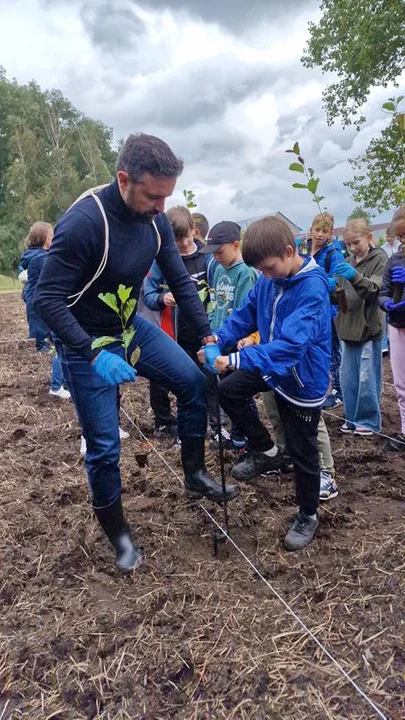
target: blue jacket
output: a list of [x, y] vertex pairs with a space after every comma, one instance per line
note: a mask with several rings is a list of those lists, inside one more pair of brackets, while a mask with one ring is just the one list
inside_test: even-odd
[[331, 353], [331, 331], [329, 289], [325, 272], [318, 266], [313, 258], [306, 258], [302, 268], [296, 275], [278, 280], [270, 280], [261, 275], [240, 309], [234, 310], [216, 334], [221, 351], [234, 347], [238, 340], [258, 330], [261, 338], [259, 345], [246, 347], [238, 352], [229, 354], [230, 364], [233, 368], [255, 372], [259, 371], [269, 387], [292, 404], [305, 407], [318, 408], [323, 404], [328, 390]]
[[28, 275], [28, 280], [24, 289], [24, 300], [30, 303], [32, 302], [35, 289], [43, 266], [47, 258], [48, 252], [42, 248], [32, 247], [25, 250], [20, 260], [20, 268], [27, 271]]
[[[313, 255], [314, 259], [319, 266], [323, 268], [326, 274], [329, 278], [334, 276], [334, 271], [338, 263], [344, 262], [343, 254], [334, 241], [331, 241], [323, 246], [320, 250]], [[331, 315], [332, 319], [338, 314], [338, 306], [334, 304], [331, 304]]]

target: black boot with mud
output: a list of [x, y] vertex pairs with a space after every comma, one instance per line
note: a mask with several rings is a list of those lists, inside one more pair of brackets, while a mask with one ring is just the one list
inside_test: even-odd
[[144, 561], [144, 555], [143, 550], [136, 545], [133, 540], [130, 529], [124, 518], [121, 497], [118, 497], [116, 501], [107, 507], [97, 508], [93, 508], [96, 516], [100, 524], [114, 548], [116, 555], [116, 566], [123, 572], [130, 572], [138, 568]]
[[[182, 438], [181, 447], [181, 457], [185, 477], [184, 482], [185, 493], [191, 499], [198, 499], [205, 497], [219, 504], [224, 501], [224, 494], [221, 485], [210, 476], [205, 467], [204, 458], [204, 438]], [[226, 501], [233, 500], [238, 496], [239, 492], [238, 488], [233, 485], [226, 485]]]

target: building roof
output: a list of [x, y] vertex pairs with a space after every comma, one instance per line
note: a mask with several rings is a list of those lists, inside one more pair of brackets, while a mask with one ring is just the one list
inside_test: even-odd
[[247, 218], [241, 221], [238, 221], [238, 223], [244, 231], [253, 221], [259, 220], [268, 215], [273, 216], [279, 217], [285, 221], [289, 226], [295, 235], [297, 235], [302, 232], [302, 229], [280, 211], [270, 211], [264, 215]]

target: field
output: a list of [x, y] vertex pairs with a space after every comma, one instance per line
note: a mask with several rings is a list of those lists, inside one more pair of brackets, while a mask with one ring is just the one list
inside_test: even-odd
[[[109, 545], [93, 517], [88, 496], [84, 464], [79, 454], [80, 432], [71, 403], [48, 395], [49, 361], [27, 342], [23, 306], [18, 293], [0, 295], [0, 608], [0, 719], [117, 720], [129, 719], [234, 720], [366, 720], [379, 716], [347, 681], [235, 549], [228, 545], [219, 560], [212, 555], [212, 524], [200, 508], [185, 501], [179, 481], [122, 415], [122, 426], [132, 434], [122, 447], [123, 498], [130, 522], [146, 551], [146, 567], [127, 578], [115, 570]], [[320, 529], [311, 547], [299, 554], [286, 554], [281, 542], [295, 510], [292, 476], [270, 477], [241, 487], [241, 497], [230, 506], [230, 533], [237, 544], [388, 719], [399, 720], [405, 717], [405, 565], [404, 456], [388, 451], [383, 438], [357, 438], [338, 435], [339, 419], [328, 416], [341, 495], [322, 508]], [[123, 392], [122, 407], [145, 432], [151, 427], [146, 384], [141, 380]], [[384, 433], [398, 431], [398, 416], [393, 386], [385, 383], [383, 395]], [[178, 449], [162, 444], [155, 446], [180, 477]], [[210, 452], [209, 467], [219, 475], [216, 455]], [[221, 510], [206, 503], [206, 507], [221, 522]], [[385, 381], [390, 384], [389, 360], [385, 359]]]

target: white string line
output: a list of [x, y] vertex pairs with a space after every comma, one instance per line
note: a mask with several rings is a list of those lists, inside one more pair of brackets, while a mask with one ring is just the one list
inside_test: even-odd
[[[217, 527], [258, 576], [267, 586], [292, 617], [296, 620], [301, 627], [311, 638], [345, 678], [352, 686], [372, 708], [382, 720], [389, 720], [362, 689], [357, 684], [321, 642], [299, 617], [271, 584], [261, 573], [249, 558], [205, 507], [202, 503], [198, 502], [198, 506], [202, 509], [211, 522]], [[146, 441], [157, 455], [163, 462], [180, 483], [183, 487], [183, 481], [176, 472], [128, 414], [125, 409], [121, 405], [121, 410], [133, 426]]]
[[[405, 446], [405, 442], [387, 435], [383, 433], [373, 430], [370, 428], [366, 428], [371, 432], [376, 435], [378, 435], [384, 438]], [[326, 410], [322, 408], [322, 413], [329, 415], [352, 425], [355, 423], [341, 416]], [[343, 434], [349, 434], [348, 432]]]

